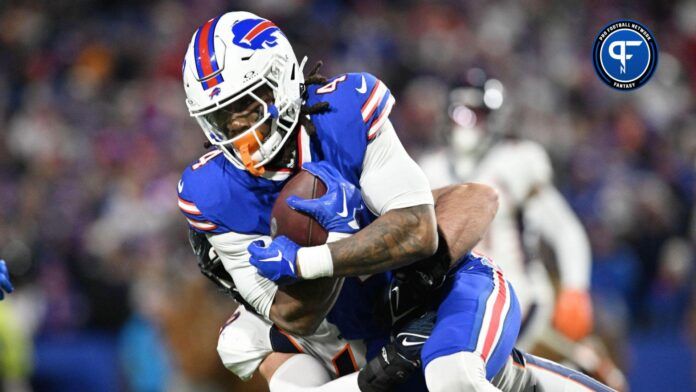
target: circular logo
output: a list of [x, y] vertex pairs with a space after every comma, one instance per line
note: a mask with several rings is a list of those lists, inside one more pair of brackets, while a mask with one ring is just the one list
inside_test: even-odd
[[640, 87], [648, 81], [656, 69], [658, 57], [657, 44], [651, 32], [640, 23], [629, 20], [620, 20], [611, 23], [602, 29], [595, 39], [593, 50], [594, 67], [599, 77], [610, 87], [620, 90], [632, 90]]

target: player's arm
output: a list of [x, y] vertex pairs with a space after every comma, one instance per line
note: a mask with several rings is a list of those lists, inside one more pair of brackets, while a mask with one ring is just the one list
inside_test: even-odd
[[373, 222], [352, 236], [323, 247], [303, 248], [298, 255], [298, 266], [303, 278], [309, 279], [326, 274], [330, 276], [357, 276], [392, 270], [430, 256], [435, 253], [438, 243], [433, 197], [426, 177], [402, 146], [390, 122], [386, 121], [379, 133], [367, 147], [364, 158], [360, 183], [363, 200], [369, 209], [379, 217]]
[[494, 189], [486, 185], [478, 183], [468, 183], [448, 186], [433, 190], [433, 195], [435, 202], [435, 210], [440, 238], [440, 246], [444, 246], [447, 251], [446, 255], [449, 259], [451, 265], [472, 250], [477, 243], [482, 239], [488, 227], [494, 218], [498, 208], [498, 194]]
[[[252, 238], [244, 238], [242, 242], [234, 248], [238, 251], [236, 255], [226, 252], [227, 265], [239, 265], [232, 270], [238, 281], [249, 282], [259, 281], [257, 285], [247, 287], [242, 283], [241, 289], [261, 312], [265, 312], [267, 301], [263, 297], [273, 297], [267, 317], [286, 331], [299, 335], [306, 335], [314, 332], [331, 308], [342, 286], [343, 279], [324, 278], [308, 281], [304, 281], [278, 287], [269, 280], [258, 276], [243, 277], [240, 268], [250, 274], [249, 264], [244, 262], [249, 257], [246, 247]], [[436, 203], [435, 207], [442, 244], [447, 250], [447, 256], [449, 262], [457, 260], [467, 253], [482, 236], [493, 217], [497, 206], [497, 194], [489, 187], [479, 184], [465, 184], [445, 187], [431, 192]], [[218, 248], [225, 249], [223, 244], [213, 240], [218, 244]], [[237, 262], [228, 261], [232, 257], [236, 258]], [[268, 289], [259, 291], [263, 286]]]
[[589, 241], [586, 233], [578, 218], [558, 190], [551, 183], [536, 188], [534, 192], [525, 205], [525, 218], [541, 235], [553, 249], [559, 264], [561, 284], [564, 288], [587, 291], [589, 287], [589, 279], [591, 268], [591, 255]]
[[281, 329], [299, 336], [307, 336], [313, 334], [325, 318], [335, 302], [343, 284], [343, 278], [322, 278], [315, 280], [298, 282], [280, 288], [275, 295], [269, 316], [272, 321]]
[[331, 308], [336, 299], [342, 285], [342, 279], [336, 279], [328, 278], [296, 283], [279, 288], [276, 283], [259, 275], [254, 267], [248, 263], [249, 257], [247, 247], [252, 241], [263, 237], [256, 235], [247, 235], [230, 232], [224, 234], [210, 235], [208, 238], [234, 282], [236, 287], [243, 299], [261, 315], [269, 319], [285, 331], [301, 336], [313, 333]]
[[433, 255], [438, 247], [438, 228], [452, 261], [456, 261], [467, 252], [480, 240], [497, 209], [497, 196], [493, 188], [480, 184], [472, 184], [447, 187], [432, 193], [426, 177], [420, 168], [411, 158], [401, 144], [391, 123], [386, 121], [379, 133], [368, 146], [363, 164], [363, 173], [360, 179], [363, 199], [372, 212], [381, 217], [351, 237], [328, 245], [333, 263], [333, 276], [349, 276], [362, 275], [396, 269]]
[[525, 205], [525, 219], [529, 226], [537, 230], [545, 241], [552, 247], [558, 264], [561, 288], [558, 298], [554, 318], [554, 323], [558, 329], [570, 338], [577, 340], [587, 335], [592, 327], [592, 308], [589, 293], [589, 280], [591, 268], [591, 255], [589, 241], [582, 225], [566, 201], [555, 187], [550, 184], [537, 186]]
[[[465, 255], [480, 241], [496, 213], [498, 204], [496, 191], [485, 184], [470, 183], [449, 186], [432, 191], [435, 206], [434, 208], [439, 236], [440, 246], [446, 250], [446, 255], [451, 265]], [[429, 225], [417, 226], [416, 219], [411, 222], [414, 228], [406, 223], [408, 219], [401, 214], [415, 207], [404, 209], [390, 210], [366, 228], [348, 239], [329, 245], [333, 256], [344, 257], [341, 251], [352, 259], [351, 264], [346, 263], [344, 268], [336, 270], [337, 263], [334, 261], [334, 274], [363, 275], [367, 268], [373, 267], [375, 272], [394, 269], [431, 255], [429, 249], [427, 255], [422, 257], [418, 256], [401, 262], [392, 260], [409, 255], [409, 249], [402, 248], [400, 243], [392, 233], [411, 230], [430, 230]], [[369, 266], [364, 266], [360, 254], [355, 252], [373, 252], [380, 260]], [[416, 243], [420, 241], [419, 236], [424, 237], [429, 233], [422, 233], [416, 236], [403, 236]], [[382, 235], [383, 241], [370, 244], [368, 238]], [[356, 246], [362, 243], [369, 246]], [[415, 208], [427, 207], [423, 205]], [[418, 246], [412, 245], [414, 250]]]
[[[433, 255], [437, 249], [438, 241], [434, 209], [432, 205], [420, 205], [391, 210], [387, 212], [370, 225], [353, 236], [328, 246], [333, 266], [332, 276], [353, 276], [366, 275], [395, 269], [409, 264], [417, 260]], [[302, 276], [302, 258], [299, 264], [299, 275], [308, 279], [312, 276]], [[309, 254], [307, 260], [312, 260]]]
[[[301, 248], [284, 237], [278, 237], [269, 245], [258, 243], [251, 246], [251, 263], [258, 268], [260, 273], [276, 281], [291, 281], [298, 278], [311, 279], [329, 276], [359, 276], [395, 269], [435, 254], [438, 244], [438, 238], [432, 194], [424, 174], [402, 147], [391, 124], [387, 120], [366, 151], [360, 183], [363, 201], [379, 218], [351, 237], [327, 245]], [[319, 199], [297, 203], [288, 197], [288, 203], [293, 207], [314, 217], [329, 231], [352, 232], [358, 231], [348, 221], [352, 219], [360, 199], [355, 187], [349, 183], [330, 165], [322, 162], [304, 165], [305, 169], [320, 177], [327, 185], [330, 191]], [[353, 214], [342, 215], [341, 202], [347, 200]], [[481, 236], [482, 232], [461, 243], [473, 243]], [[474, 213], [486, 215], [486, 209]], [[495, 203], [494, 198], [489, 198], [488, 202]], [[282, 262], [276, 259], [282, 254]]]

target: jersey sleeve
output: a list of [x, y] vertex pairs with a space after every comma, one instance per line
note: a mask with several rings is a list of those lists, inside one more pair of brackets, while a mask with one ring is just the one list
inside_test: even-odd
[[[189, 226], [195, 231], [208, 234], [213, 233], [219, 234], [231, 231], [222, 220], [215, 217], [210, 206], [216, 203], [220, 196], [216, 194], [216, 187], [212, 186], [218, 178], [212, 167], [212, 163], [208, 162], [208, 164], [197, 166], [197, 164], [189, 165], [183, 173], [178, 185], [178, 196], [177, 201], [179, 209], [186, 219]], [[221, 152], [214, 151], [215, 156], [221, 155]]]
[[247, 250], [248, 245], [253, 241], [263, 239], [270, 241], [270, 237], [259, 235], [248, 235], [231, 232], [212, 236], [207, 237], [219, 256], [226, 270], [232, 278], [240, 294], [249, 305], [253, 306], [260, 315], [269, 318], [270, 310], [278, 287], [274, 282], [259, 275], [255, 267], [249, 263], [250, 254]]
[[372, 140], [377, 136], [378, 132], [387, 120], [394, 104], [395, 100], [389, 89], [383, 82], [372, 75], [367, 73], [360, 73], [361, 88], [364, 86], [364, 91], [358, 98], [358, 102], [362, 101], [360, 108], [360, 112], [361, 118], [365, 126], [365, 131], [368, 141]]
[[270, 214], [273, 198], [260, 198], [258, 194], [276, 194], [282, 186], [271, 181], [251, 179], [258, 182], [251, 184], [245, 182], [245, 172], [231, 168], [231, 164], [219, 150], [214, 150], [201, 157], [199, 161], [187, 167], [178, 184], [178, 207], [192, 229], [203, 234], [220, 234], [230, 232], [249, 234], [268, 234]]
[[367, 146], [377, 137], [379, 131], [386, 122], [393, 107], [395, 100], [386, 84], [369, 73], [349, 73], [331, 79], [321, 87], [311, 87], [308, 102], [309, 106], [325, 101], [329, 106], [329, 110], [324, 113], [312, 116], [312, 120], [316, 127], [321, 153], [317, 159], [330, 161], [350, 181], [357, 184], [360, 177]]
[[377, 215], [381, 215], [390, 210], [421, 205], [433, 205], [434, 201], [428, 180], [423, 172], [402, 146], [390, 121], [387, 120], [379, 129], [380, 136], [372, 143], [368, 145], [364, 160], [360, 183], [363, 199], [370, 210]]

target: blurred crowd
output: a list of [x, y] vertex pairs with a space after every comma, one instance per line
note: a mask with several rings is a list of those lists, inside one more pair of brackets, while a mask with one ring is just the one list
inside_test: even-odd
[[[204, 153], [202, 132], [187, 113], [181, 81], [181, 62], [193, 31], [208, 19], [229, 10], [250, 10], [274, 21], [294, 44], [297, 55], [324, 61], [323, 75], [367, 70], [386, 82], [398, 100], [391, 117], [405, 146], [417, 157], [439, 142], [448, 89], [458, 84], [469, 67], [481, 67], [504, 83], [511, 118], [508, 132], [543, 143], [552, 157], [556, 181], [589, 232], [594, 257], [592, 286], [598, 331], [610, 340], [635, 390], [649, 390], [671, 371], [687, 391], [696, 388], [696, 288], [694, 282], [696, 217], [696, 3], [688, 0], [664, 1], [577, 2], [562, 0], [457, 1], [161, 0], [2, 0], [0, 6], [0, 256], [8, 262], [17, 291], [0, 305], [0, 380], [18, 389], [59, 390], [81, 384], [87, 390], [230, 390], [236, 379], [219, 365], [215, 350], [218, 329], [236, 306], [200, 276], [186, 238], [187, 227], [176, 206], [176, 183], [183, 168]], [[651, 29], [661, 50], [657, 72], [648, 84], [635, 92], [616, 92], [600, 82], [592, 67], [591, 50], [595, 34], [606, 24], [618, 18], [636, 19]], [[653, 354], [668, 360], [665, 371], [654, 369]]]

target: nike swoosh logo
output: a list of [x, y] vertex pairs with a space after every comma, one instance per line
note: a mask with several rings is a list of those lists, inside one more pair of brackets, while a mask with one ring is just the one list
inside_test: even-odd
[[347, 205], [345, 188], [342, 185], [343, 201], [343, 210], [336, 214], [340, 217], [345, 218], [348, 216], [348, 212]]
[[180, 194], [183, 190], [184, 185], [183, 180], [180, 180], [178, 183], [178, 191]]
[[[397, 335], [397, 339], [403, 336], [404, 336], [404, 338], [401, 342], [401, 344], [405, 347], [409, 347], [424, 344], [427, 339], [430, 338], [428, 337], [430, 336], [411, 333], [401, 333]], [[408, 337], [413, 337], [419, 339], [417, 340], [408, 340]]]
[[405, 347], [409, 347], [413, 346], [422, 345], [426, 342], [424, 341], [410, 341], [406, 340], [409, 338], [406, 338], [402, 340], [401, 344]]
[[278, 251], [278, 253], [276, 256], [269, 258], [264, 259], [260, 259], [259, 261], [264, 262], [277, 262], [282, 260], [282, 255], [281, 251]]
[[399, 333], [398, 335], [397, 333], [397, 338], [398, 338], [402, 336], [410, 336], [424, 339], [428, 339], [430, 337], [427, 335], [425, 335], [413, 333]]
[[367, 90], [367, 88], [365, 78], [366, 77], [362, 76], [362, 83], [360, 88], [356, 88], [356, 92], [357, 91], [362, 94], [364, 94]]

